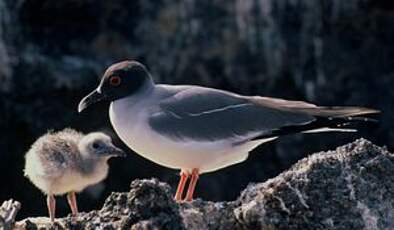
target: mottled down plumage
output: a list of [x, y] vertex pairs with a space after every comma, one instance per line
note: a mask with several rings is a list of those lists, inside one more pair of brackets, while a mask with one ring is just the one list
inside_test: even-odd
[[[81, 162], [81, 157], [78, 148], [78, 142], [83, 138], [83, 134], [74, 130], [70, 129], [65, 129], [64, 131], [58, 132], [49, 131], [48, 133], [41, 137], [33, 144], [26, 157], [36, 154], [37, 160], [46, 163], [41, 164], [41, 167], [36, 167], [35, 170], [42, 169], [36, 172], [36, 173], [45, 177], [50, 178], [56, 179], [58, 176], [63, 174], [67, 168], [74, 168], [79, 164], [71, 163], [72, 162]], [[25, 170], [25, 174], [28, 178], [29, 176]]]
[[47, 195], [47, 204], [50, 218], [53, 223], [55, 216], [56, 201], [54, 195], [61, 195], [67, 193], [67, 198], [73, 215], [77, 215], [78, 211], [77, 202], [75, 193], [81, 191], [88, 186], [95, 184], [106, 178], [108, 171], [108, 167], [107, 163], [108, 159], [114, 156], [120, 156], [125, 153], [113, 145], [110, 138], [106, 135], [98, 132], [85, 135], [72, 129], [67, 128], [62, 131], [56, 132], [51, 131], [39, 138], [31, 147], [25, 156], [25, 176], [38, 188]]
[[[104, 146], [113, 147], [109, 137], [102, 133], [93, 133], [85, 135], [72, 129], [65, 129], [58, 132], [49, 132], [41, 137], [34, 143], [26, 154], [25, 173], [26, 177], [43, 192], [49, 194], [63, 194], [72, 191], [80, 191], [86, 187], [102, 180], [106, 177], [108, 170], [107, 161], [111, 155], [103, 155], [95, 154], [95, 150], [89, 146], [96, 141], [102, 142]], [[116, 149], [113, 145], [115, 151]]]

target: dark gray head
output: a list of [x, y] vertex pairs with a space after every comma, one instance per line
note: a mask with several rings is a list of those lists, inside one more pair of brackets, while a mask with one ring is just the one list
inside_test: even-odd
[[125, 156], [125, 153], [123, 151], [112, 144], [111, 138], [103, 133], [97, 132], [93, 133], [91, 133], [83, 137], [78, 144], [78, 147], [80, 151], [82, 156], [88, 158], [107, 158], [121, 156]]
[[111, 102], [137, 93], [142, 89], [147, 86], [153, 85], [152, 79], [149, 73], [144, 65], [138, 62], [134, 61], [121, 61], [123, 62], [116, 63], [112, 65], [107, 69], [102, 77], [99, 85], [96, 89], [81, 100], [79, 104], [78, 111], [81, 112], [88, 107], [101, 101], [107, 101]]

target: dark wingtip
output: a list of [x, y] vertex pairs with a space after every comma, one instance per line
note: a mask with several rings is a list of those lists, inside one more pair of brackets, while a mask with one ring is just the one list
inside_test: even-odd
[[366, 117], [348, 117], [347, 120], [352, 121], [366, 122], [377, 123], [380, 121], [377, 119]]
[[364, 115], [377, 114], [381, 112], [381, 111], [374, 109], [364, 107], [342, 106], [326, 107], [322, 106], [324, 107], [318, 107], [314, 109], [308, 109], [310, 108], [304, 109], [300, 109], [312, 115], [317, 116], [336, 118], [355, 117]]
[[361, 107], [360, 110], [362, 110], [363, 114], [377, 114], [381, 113], [381, 111], [376, 109], [369, 108], [363, 107]]

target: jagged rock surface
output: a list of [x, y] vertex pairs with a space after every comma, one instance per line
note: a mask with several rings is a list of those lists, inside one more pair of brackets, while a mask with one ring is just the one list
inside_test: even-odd
[[18, 201], [14, 201], [11, 199], [12, 200], [5, 201], [0, 207], [0, 229], [5, 230], [11, 229], [13, 227], [15, 220], [15, 218], [17, 214], [21, 207], [21, 205]]
[[[130, 191], [126, 193], [114, 193], [109, 196], [101, 210], [80, 214], [75, 220], [70, 217], [57, 220], [56, 228], [89, 229], [273, 229], [388, 229], [394, 229], [394, 181], [393, 177], [394, 169], [394, 155], [383, 148], [378, 147], [366, 140], [362, 139], [338, 148], [334, 151], [316, 153], [300, 161], [287, 171], [263, 183], [249, 185], [237, 200], [232, 202], [209, 202], [198, 199], [190, 203], [176, 204], [172, 198], [172, 194], [168, 185], [155, 179], [149, 180], [137, 180], [132, 182]], [[28, 219], [17, 222], [17, 229], [31, 229], [35, 227], [49, 227], [48, 219]]]
[[242, 193], [239, 199], [241, 205], [235, 211], [241, 223], [251, 229], [257, 227], [265, 229], [394, 229], [394, 216], [394, 181], [392, 176], [394, 172], [394, 156], [385, 149], [373, 145], [368, 141], [361, 139], [353, 143], [337, 148], [336, 151], [323, 152], [314, 154], [307, 158], [303, 159], [286, 172], [264, 183], [250, 186]]

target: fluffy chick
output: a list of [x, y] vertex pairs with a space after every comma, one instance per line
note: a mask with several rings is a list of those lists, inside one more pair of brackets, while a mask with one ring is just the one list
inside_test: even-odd
[[72, 129], [67, 129], [57, 132], [49, 132], [38, 139], [31, 147], [25, 156], [25, 176], [38, 188], [47, 195], [47, 204], [50, 218], [52, 222], [54, 221], [56, 204], [54, 196], [66, 194], [73, 216], [77, 215], [78, 211], [75, 193], [81, 191], [87, 187], [97, 183], [105, 179], [108, 173], [108, 166], [107, 161], [112, 157], [123, 156], [126, 154], [121, 150], [113, 145], [110, 137], [100, 132], [96, 132], [85, 135]]

